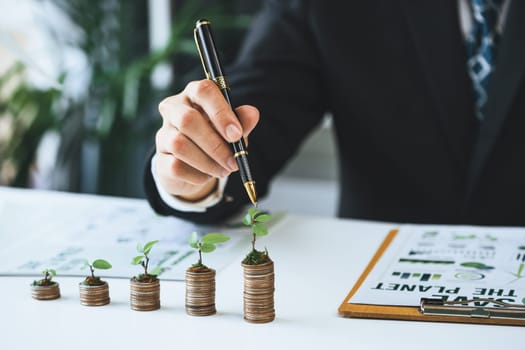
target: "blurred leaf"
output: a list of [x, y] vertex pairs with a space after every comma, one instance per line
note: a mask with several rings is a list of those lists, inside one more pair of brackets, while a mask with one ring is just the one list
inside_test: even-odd
[[216, 247], [214, 244], [208, 243], [203, 243], [201, 246], [201, 251], [204, 253], [208, 253], [213, 251], [217, 248]]
[[202, 237], [202, 240], [203, 244], [209, 243], [212, 244], [222, 243], [227, 241], [231, 238], [221, 233], [208, 233]]
[[264, 236], [268, 234], [268, 230], [267, 227], [262, 224], [258, 223], [257, 223], [253, 225], [253, 232], [258, 236]]
[[155, 240], [147, 243], [146, 244], [144, 247], [144, 254], [149, 254], [153, 246], [159, 242], [159, 240]]
[[258, 222], [263, 223], [271, 220], [273, 218], [270, 215], [266, 214], [260, 214], [255, 217], [255, 221]]
[[150, 275], [154, 275], [156, 276], [160, 275], [163, 271], [163, 268], [159, 266], [156, 266], [156, 267], [152, 269], [149, 273]]
[[107, 261], [102, 259], [98, 259], [94, 261], [92, 265], [94, 268], [101, 269], [108, 269], [112, 268], [112, 265]]
[[52, 269], [48, 269], [49, 272], [52, 276], [56, 276], [57, 275], [56, 270]]
[[199, 239], [198, 241], [198, 236], [197, 232], [192, 232], [190, 235], [189, 241], [189, 245], [193, 248], [198, 249], [198, 245]]
[[244, 225], [249, 226], [251, 226], [252, 222], [252, 218], [250, 214], [249, 213], [244, 216], [242, 221]]
[[137, 252], [142, 253], [144, 253], [144, 247], [139, 243], [137, 243], [137, 247], [136, 248]]
[[132, 259], [131, 264], [133, 265], [137, 265], [141, 263], [144, 258], [144, 256], [140, 255], [141, 256], [137, 256]]

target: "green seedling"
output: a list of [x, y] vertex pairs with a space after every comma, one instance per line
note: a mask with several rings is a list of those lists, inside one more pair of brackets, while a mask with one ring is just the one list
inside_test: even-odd
[[136, 248], [138, 252], [142, 254], [137, 256], [132, 259], [131, 264], [134, 265], [140, 265], [144, 268], [144, 273], [139, 275], [140, 276], [133, 277], [133, 279], [142, 282], [152, 282], [156, 280], [158, 275], [162, 272], [162, 269], [159, 265], [148, 272], [148, 266], [150, 260], [149, 255], [153, 246], [159, 242], [158, 240], [154, 240], [147, 243], [143, 246], [139, 243]]
[[112, 266], [108, 261], [101, 259], [96, 259], [98, 260], [94, 260], [91, 264], [88, 260], [85, 260], [84, 265], [80, 268], [82, 269], [86, 269], [84, 268], [89, 267], [91, 274], [91, 276], [86, 277], [83, 283], [87, 285], [102, 285], [104, 282], [97, 276], [95, 276], [94, 271], [95, 269], [106, 270], [112, 268]]
[[43, 278], [39, 280], [35, 280], [33, 283], [34, 286], [48, 286], [56, 284], [56, 282], [52, 281], [52, 277], [56, 276], [56, 271], [53, 269], [49, 268], [42, 271]]
[[189, 239], [189, 245], [193, 248], [198, 250], [199, 257], [198, 262], [192, 265], [193, 268], [207, 268], [202, 262], [202, 253], [208, 253], [213, 252], [216, 248], [216, 244], [223, 243], [229, 240], [231, 238], [221, 233], [207, 233], [199, 240], [197, 232], [192, 232]]
[[270, 260], [267, 249], [263, 252], [256, 250], [255, 244], [256, 242], [256, 238], [262, 236], [266, 236], [268, 233], [268, 227], [264, 224], [272, 219], [271, 216], [261, 211], [254, 208], [250, 208], [246, 214], [243, 219], [243, 224], [251, 228], [252, 242], [252, 249], [243, 261], [244, 264], [255, 265], [262, 264]]

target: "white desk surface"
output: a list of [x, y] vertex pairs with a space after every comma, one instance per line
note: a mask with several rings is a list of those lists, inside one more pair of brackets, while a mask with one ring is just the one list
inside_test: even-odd
[[242, 319], [242, 277], [240, 264], [233, 263], [218, 273], [216, 303], [218, 312], [215, 316], [201, 317], [186, 316], [184, 309], [184, 282], [161, 282], [161, 309], [153, 312], [136, 312], [129, 309], [129, 281], [121, 279], [109, 279], [111, 304], [101, 307], [84, 307], [79, 304], [78, 291], [79, 278], [58, 278], [63, 296], [56, 301], [36, 301], [31, 299], [29, 283], [34, 279], [26, 277], [0, 277], [0, 349], [94, 349], [97, 344], [100, 349], [292, 349], [342, 348], [347, 349], [495, 349], [499, 348], [524, 349], [523, 337], [525, 333], [523, 327], [491, 326], [380, 320], [351, 319], [339, 317], [336, 310], [393, 224], [290, 215], [276, 225], [264, 242], [275, 262], [276, 280], [276, 320], [268, 324], [249, 324]]

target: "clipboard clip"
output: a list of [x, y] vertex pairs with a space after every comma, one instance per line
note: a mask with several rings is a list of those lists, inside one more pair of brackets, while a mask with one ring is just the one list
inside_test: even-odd
[[[419, 311], [425, 315], [454, 316], [478, 318], [503, 319], [510, 319], [525, 320], [525, 305], [517, 304], [512, 304], [487, 298], [472, 299], [461, 301], [446, 301], [441, 299], [425, 298], [420, 298], [420, 304]], [[470, 306], [467, 304], [480, 303], [479, 302], [492, 304], [492, 306]]]

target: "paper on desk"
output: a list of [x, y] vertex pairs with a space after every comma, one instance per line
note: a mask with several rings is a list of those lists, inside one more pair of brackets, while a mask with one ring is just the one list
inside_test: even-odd
[[209, 232], [220, 232], [230, 236], [231, 240], [218, 246], [217, 250], [211, 254], [203, 254], [203, 263], [218, 270], [232, 262], [240, 263], [244, 254], [249, 250], [249, 237], [245, 227], [228, 225], [221, 227], [198, 226], [172, 217], [162, 217], [155, 214], [144, 200], [138, 200], [86, 195], [76, 195], [64, 193], [7, 189], [0, 188], [0, 275], [39, 275], [44, 268], [55, 268], [60, 275], [84, 276], [89, 272], [79, 269], [85, 259], [92, 261], [99, 258], [107, 259], [114, 267], [109, 270], [97, 271], [98, 275], [105, 277], [129, 278], [142, 272], [141, 267], [131, 265], [131, 259], [138, 254], [136, 250], [137, 243], [144, 244], [149, 241], [159, 239], [159, 243], [155, 245], [151, 253], [150, 268], [159, 265], [163, 267], [164, 271], [159, 278], [169, 280], [183, 280], [185, 270], [197, 261], [197, 253], [187, 245], [190, 232], [196, 231], [202, 234]]
[[452, 301], [463, 301], [469, 299], [489, 298], [510, 303], [525, 304], [525, 228], [510, 228], [455, 226], [403, 225], [394, 240], [383, 254], [357, 292], [348, 303], [384, 305], [418, 306], [421, 298], [437, 298]]

